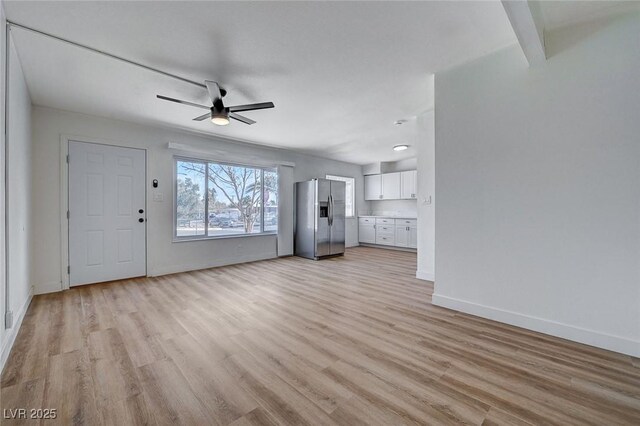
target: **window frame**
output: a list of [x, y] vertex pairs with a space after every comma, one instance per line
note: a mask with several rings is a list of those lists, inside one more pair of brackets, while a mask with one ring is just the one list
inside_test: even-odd
[[[356, 209], [356, 178], [354, 177], [337, 175], [327, 174], [325, 176], [326, 180], [342, 181], [346, 183], [346, 180], [350, 180], [352, 181], [350, 198], [351, 196], [352, 215], [345, 214], [345, 218], [357, 218]], [[337, 177], [339, 179], [333, 179]]]
[[[265, 172], [274, 172], [278, 175], [277, 167], [262, 166], [221, 161], [201, 158], [175, 155], [173, 158], [173, 234], [172, 242], [181, 242], [220, 239], [251, 237], [269, 235], [278, 235], [278, 229], [267, 231], [264, 230], [264, 216], [265, 212], [264, 199], [264, 189], [262, 188], [260, 200], [260, 232], [222, 235], [209, 235], [209, 165], [212, 164], [255, 169], [259, 169], [262, 185], [264, 185], [264, 176]], [[205, 231], [204, 235], [198, 235], [178, 236], [177, 215], [178, 175], [178, 162], [188, 162], [204, 164], [205, 174], [204, 179], [205, 183], [204, 194], [204, 200], [205, 208], [204, 221]], [[278, 190], [276, 196], [276, 205], [279, 206], [279, 201], [280, 195]], [[279, 222], [280, 211], [278, 207], [277, 216]]]

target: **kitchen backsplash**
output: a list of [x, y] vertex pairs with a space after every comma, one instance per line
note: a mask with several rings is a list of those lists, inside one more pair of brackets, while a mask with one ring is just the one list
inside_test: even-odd
[[369, 201], [369, 212], [365, 212], [359, 213], [362, 215], [368, 214], [378, 216], [405, 217], [417, 217], [417, 200], [383, 200], [381, 201]]

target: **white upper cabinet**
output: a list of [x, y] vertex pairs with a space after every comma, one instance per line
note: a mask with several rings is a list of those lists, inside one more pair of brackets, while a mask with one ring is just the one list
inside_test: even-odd
[[401, 172], [397, 172], [395, 173], [388, 173], [382, 174], [382, 199], [386, 200], [395, 199], [400, 199]]
[[365, 193], [365, 200], [378, 200], [382, 198], [382, 175], [364, 175]]
[[417, 199], [417, 170], [412, 170], [408, 171], [401, 172], [401, 199]]
[[417, 170], [410, 171], [368, 175], [364, 175], [365, 191], [365, 200], [385, 200], [408, 199], [417, 199]]

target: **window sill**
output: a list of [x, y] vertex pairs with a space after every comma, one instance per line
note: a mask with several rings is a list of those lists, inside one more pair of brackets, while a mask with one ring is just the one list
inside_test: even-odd
[[207, 236], [173, 237], [172, 243], [192, 242], [212, 240], [228, 239], [243, 238], [249, 238], [263, 236], [277, 236], [277, 232], [264, 232], [260, 233], [245, 234], [233, 235]]

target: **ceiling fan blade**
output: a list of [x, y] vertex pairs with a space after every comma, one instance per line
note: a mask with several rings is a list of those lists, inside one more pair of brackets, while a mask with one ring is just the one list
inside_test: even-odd
[[208, 80], [207, 81], [206, 79], [205, 84], [207, 88], [213, 104], [215, 104], [217, 99], [222, 99], [220, 88], [217, 82]]
[[260, 103], [241, 105], [233, 106], [229, 107], [229, 111], [234, 112], [238, 112], [254, 110], [265, 109], [270, 108], [274, 108], [275, 105], [271, 102], [262, 102], [264, 103]]
[[190, 102], [173, 98], [168, 97], [160, 95], [157, 95], [157, 98], [164, 100], [173, 102], [187, 105], [205, 109], [210, 110], [210, 107]]
[[246, 124], [251, 125], [256, 123], [255, 121], [241, 115], [231, 112], [229, 114], [229, 118], [233, 118], [234, 119], [242, 122]]
[[210, 118], [211, 114], [209, 113], [207, 113], [203, 115], [195, 118], [194, 117], [193, 121], [202, 121], [208, 118]]

